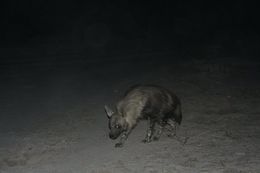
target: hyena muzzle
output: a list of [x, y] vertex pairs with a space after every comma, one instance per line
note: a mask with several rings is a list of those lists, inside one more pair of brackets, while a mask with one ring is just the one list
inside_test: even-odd
[[121, 100], [117, 103], [115, 111], [114, 111], [107, 106], [105, 106], [105, 110], [107, 115], [109, 119], [109, 130], [110, 128], [109, 137], [112, 139], [116, 139], [120, 136], [120, 141], [114, 147], [122, 147], [131, 132], [140, 120], [144, 119], [148, 121], [148, 127], [145, 139], [142, 141], [147, 143], [160, 138], [161, 134], [164, 129], [169, 129], [167, 130], [171, 133], [167, 136], [176, 136], [176, 128], [180, 125], [182, 120], [181, 103], [178, 97], [170, 91], [165, 88], [159, 86], [151, 85], [137, 85], [130, 88], [125, 94]]

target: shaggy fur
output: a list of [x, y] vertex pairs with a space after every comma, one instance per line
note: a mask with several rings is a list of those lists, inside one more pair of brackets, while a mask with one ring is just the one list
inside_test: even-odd
[[131, 132], [137, 124], [139, 120], [144, 120], [144, 119], [148, 121], [148, 127], [146, 136], [143, 142], [150, 142], [153, 140], [158, 140], [163, 130], [167, 125], [171, 132], [170, 136], [174, 136], [176, 132], [177, 125], [180, 125], [182, 120], [181, 103], [178, 97], [170, 91], [165, 88], [159, 86], [151, 85], [137, 85], [130, 88], [125, 94], [121, 100], [117, 103], [115, 112], [108, 107], [109, 106], [105, 106], [105, 110], [109, 118], [109, 129], [110, 127], [109, 137], [112, 139], [117, 139], [121, 135], [120, 141], [114, 146], [118, 147], [122, 147]]

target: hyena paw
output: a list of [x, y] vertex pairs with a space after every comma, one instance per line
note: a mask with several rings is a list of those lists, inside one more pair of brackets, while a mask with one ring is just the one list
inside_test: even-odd
[[172, 138], [176, 137], [176, 134], [168, 134], [167, 136], [170, 138]]
[[151, 141], [151, 139], [143, 139], [142, 142], [145, 143], [150, 143]]
[[120, 148], [123, 147], [123, 143], [116, 143], [115, 146], [116, 148]]
[[159, 139], [159, 137], [155, 136], [153, 137], [153, 141], [158, 141]]

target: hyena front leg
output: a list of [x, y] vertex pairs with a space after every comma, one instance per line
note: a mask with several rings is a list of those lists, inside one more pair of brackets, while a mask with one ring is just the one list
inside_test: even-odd
[[120, 138], [119, 142], [115, 144], [115, 147], [123, 147], [123, 146], [129, 135], [134, 127], [130, 128], [127, 129], [127, 130], [123, 132], [122, 136]]
[[148, 118], [148, 124], [147, 133], [145, 139], [143, 141], [144, 143], [148, 143], [151, 142], [151, 138], [154, 133], [155, 121], [150, 118]]

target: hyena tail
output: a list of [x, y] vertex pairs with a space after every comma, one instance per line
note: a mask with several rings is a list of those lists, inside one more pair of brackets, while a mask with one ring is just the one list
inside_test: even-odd
[[182, 115], [181, 104], [178, 104], [175, 110], [174, 111], [175, 116], [174, 117], [175, 121], [180, 125], [182, 121]]

